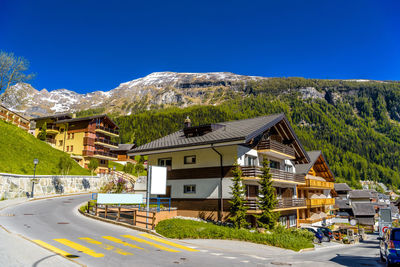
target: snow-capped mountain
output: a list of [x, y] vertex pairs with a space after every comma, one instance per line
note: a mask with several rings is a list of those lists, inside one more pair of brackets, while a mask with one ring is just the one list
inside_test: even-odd
[[19, 83], [9, 88], [0, 96], [0, 100], [6, 107], [29, 116], [40, 116], [63, 112], [73, 112], [96, 108], [104, 108], [105, 112], [119, 112], [123, 114], [129, 114], [136, 108], [141, 107], [149, 108], [153, 105], [163, 105], [161, 104], [184, 106], [203, 103], [217, 103], [222, 100], [222, 96], [228, 91], [232, 93], [240, 93], [245, 87], [247, 82], [252, 80], [267, 79], [262, 77], [238, 75], [226, 72], [204, 73], [185, 73], [163, 72], [155, 72], [145, 77], [122, 83], [116, 88], [106, 92], [98, 91], [85, 94], [81, 94], [65, 89], [60, 89], [49, 91], [45, 89], [37, 90], [27, 83]]

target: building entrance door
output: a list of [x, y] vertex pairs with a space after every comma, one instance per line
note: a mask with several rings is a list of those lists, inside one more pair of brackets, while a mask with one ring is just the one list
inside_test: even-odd
[[256, 185], [248, 185], [246, 186], [247, 198], [250, 199], [255, 199], [258, 195], [258, 186]]

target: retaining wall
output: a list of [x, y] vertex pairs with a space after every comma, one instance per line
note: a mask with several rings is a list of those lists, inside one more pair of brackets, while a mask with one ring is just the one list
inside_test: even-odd
[[[42, 196], [66, 193], [74, 193], [98, 191], [101, 187], [109, 181], [111, 177], [106, 175], [98, 176], [68, 176], [46, 175], [37, 175], [35, 177], [37, 181], [34, 186], [34, 196]], [[21, 197], [26, 197], [26, 193], [32, 191], [33, 175], [21, 175], [0, 173], [0, 199], [7, 199]]]

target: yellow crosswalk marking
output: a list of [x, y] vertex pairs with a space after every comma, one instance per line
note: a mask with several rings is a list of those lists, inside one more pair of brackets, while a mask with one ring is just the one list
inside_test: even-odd
[[133, 248], [140, 249], [144, 249], [142, 248], [137, 246], [126, 242], [120, 239], [110, 236], [103, 236], [103, 238], [116, 243], [119, 244]]
[[72, 248], [76, 250], [84, 253], [93, 257], [104, 257], [104, 254], [95, 252], [95, 251], [91, 249], [74, 242], [71, 241], [67, 239], [53, 239], [56, 241], [64, 245]]
[[45, 248], [46, 248], [52, 251], [65, 257], [73, 258], [74, 257], [78, 257], [76, 256], [71, 254], [49, 244], [40, 240], [31, 240], [34, 242]]
[[170, 241], [157, 237], [153, 235], [147, 234], [139, 234], [142, 236], [153, 240], [158, 242], [162, 243], [178, 248], [189, 251], [198, 251], [198, 250], [187, 247], [176, 243], [174, 243]]
[[128, 238], [130, 239], [138, 242], [147, 244], [155, 247], [162, 250], [172, 252], [181, 252], [158, 244], [148, 241], [144, 239], [139, 238], [131, 235], [120, 235], [123, 237]]
[[133, 255], [133, 253], [129, 252], [126, 251], [108, 244], [105, 244], [99, 241], [95, 240], [91, 238], [85, 237], [87, 238], [78, 238], [81, 240], [88, 242], [88, 243], [96, 245], [103, 249], [115, 252], [116, 253], [122, 255]]

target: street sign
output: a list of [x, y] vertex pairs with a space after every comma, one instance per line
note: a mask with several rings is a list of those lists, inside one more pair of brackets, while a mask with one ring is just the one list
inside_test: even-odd
[[386, 229], [388, 229], [388, 226], [384, 226], [383, 228], [382, 226], [382, 234], [384, 234]]
[[150, 194], [166, 195], [166, 188], [167, 172], [167, 168], [165, 167], [154, 166], [150, 166], [151, 171], [150, 172], [150, 179], [151, 183], [150, 188]]
[[143, 198], [142, 194], [103, 194], [99, 193], [97, 197], [97, 203], [100, 204], [142, 204], [143, 202]]
[[379, 236], [382, 237], [384, 233], [385, 230], [392, 227], [392, 222], [391, 209], [389, 208], [381, 208], [379, 211], [379, 222], [378, 226], [379, 232]]

